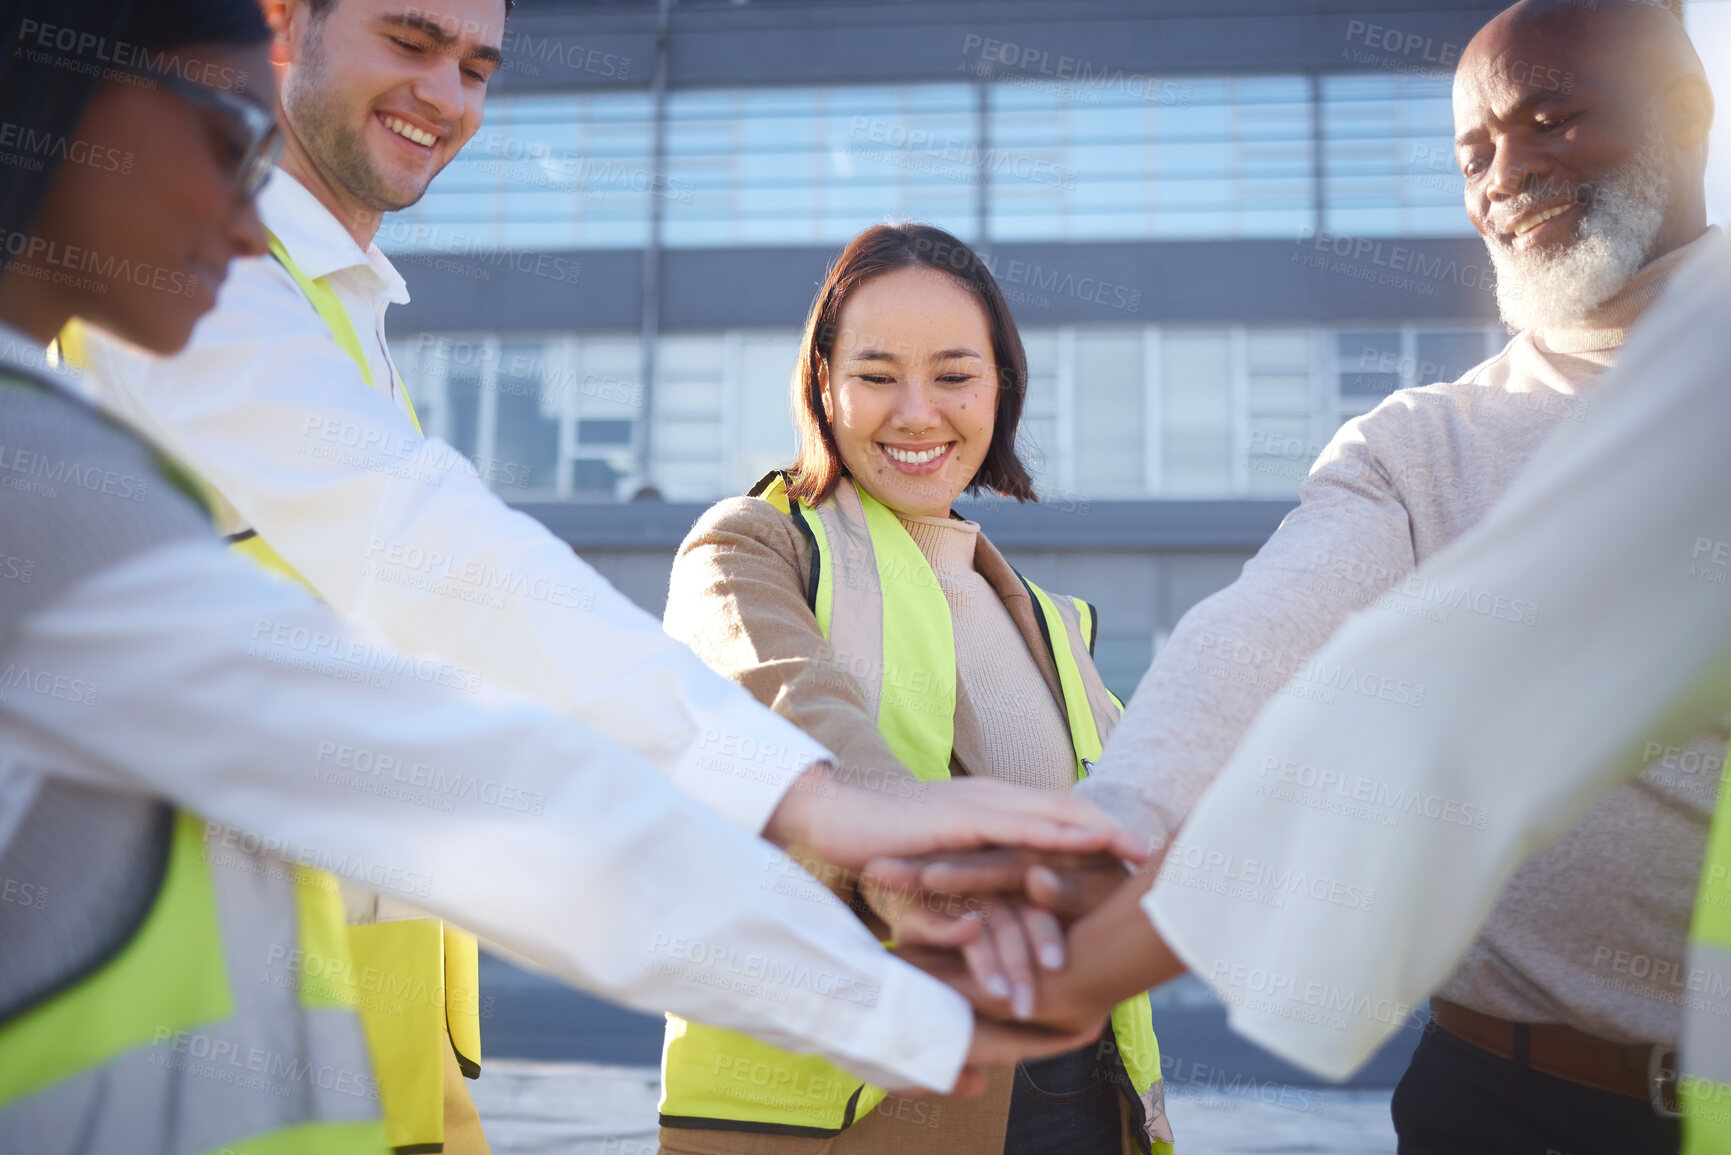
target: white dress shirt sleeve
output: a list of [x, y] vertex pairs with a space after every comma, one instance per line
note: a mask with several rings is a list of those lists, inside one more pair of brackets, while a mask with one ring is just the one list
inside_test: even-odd
[[215, 310], [201, 321], [186, 352], [169, 359], [151, 358], [92, 331], [87, 371], [103, 403], [146, 431], [210, 483], [342, 615], [372, 624], [400, 646], [443, 654], [503, 681], [616, 739], [743, 830], [760, 831], [794, 779], [828, 752], [733, 683], [717, 676], [536, 520], [508, 508], [450, 445], [420, 436], [383, 390], [368, 387], [288, 275], [273, 259], [234, 261]]
[[[1445, 625], [1389, 613], [1360, 613], [1312, 661], [1342, 668], [1385, 668], [1433, 687], [1421, 711], [1355, 693], [1328, 704], [1285, 695], [1273, 698], [1180, 833], [1144, 908], [1177, 955], [1228, 1002], [1234, 1028], [1287, 1060], [1336, 1079], [1355, 1071], [1462, 958], [1504, 883], [1524, 858], [1567, 830], [1606, 789], [1638, 773], [1647, 742], [1680, 742], [1711, 726], [1731, 702], [1731, 379], [1731, 247], [1721, 240], [1680, 270], [1666, 297], [1635, 330], [1587, 420], [1552, 437], [1487, 519], [1416, 572], [1428, 582], [1538, 603], [1532, 627], [1490, 614], [1459, 615]], [[1378, 820], [1389, 797], [1411, 802], [1398, 826]]]
[[[885, 952], [854, 915], [774, 847], [731, 825], [645, 766], [640, 754], [449, 661], [403, 653], [373, 632], [351, 628], [301, 590], [204, 541], [157, 548], [86, 579], [17, 626], [0, 667], [26, 671], [0, 702], [0, 780], [47, 771], [113, 787], [157, 793], [233, 830], [226, 836], [410, 900], [507, 946], [572, 982], [643, 1011], [665, 1011], [751, 1033], [786, 1049], [814, 1051], [878, 1084], [951, 1088], [970, 1042], [973, 1015], [959, 995]], [[78, 694], [31, 691], [31, 685], [80, 687]]]

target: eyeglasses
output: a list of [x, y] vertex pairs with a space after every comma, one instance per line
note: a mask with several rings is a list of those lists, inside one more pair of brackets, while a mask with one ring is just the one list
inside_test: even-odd
[[284, 138], [274, 115], [256, 103], [233, 94], [190, 81], [172, 71], [140, 71], [138, 75], [153, 81], [198, 106], [216, 111], [240, 123], [248, 138], [238, 169], [239, 191], [243, 201], [251, 201], [268, 178], [283, 148]]

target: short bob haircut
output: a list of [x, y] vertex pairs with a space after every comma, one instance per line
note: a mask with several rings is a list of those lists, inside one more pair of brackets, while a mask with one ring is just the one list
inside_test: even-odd
[[965, 490], [973, 494], [983, 487], [1022, 501], [1037, 501], [1030, 475], [1016, 453], [1015, 443], [1024, 401], [1027, 376], [1025, 351], [1009, 308], [989, 268], [971, 248], [946, 231], [925, 224], [877, 225], [854, 238], [833, 264], [811, 308], [791, 386], [791, 406], [800, 444], [797, 458], [788, 469], [790, 495], [811, 506], [829, 497], [839, 479], [847, 473], [822, 406], [819, 369], [832, 355], [843, 307], [856, 289], [877, 276], [900, 269], [929, 268], [946, 273], [973, 296], [983, 311], [989, 328], [999, 387], [992, 438], [985, 459]]

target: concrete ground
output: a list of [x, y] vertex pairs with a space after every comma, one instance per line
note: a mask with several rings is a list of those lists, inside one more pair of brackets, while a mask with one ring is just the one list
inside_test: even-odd
[[[484, 953], [481, 962], [484, 1075], [470, 1086], [495, 1155], [655, 1155], [662, 1018], [625, 1010]], [[1154, 1023], [1159, 1034], [1169, 1113], [1183, 1155], [1392, 1155], [1396, 1145], [1389, 1117], [1389, 1098], [1419, 1036], [1416, 1030], [1403, 1031], [1346, 1087], [1317, 1086], [1315, 1079], [1256, 1048], [1226, 1027], [1225, 1010], [1203, 983], [1187, 975], [1152, 992]]]
[[[577, 1062], [502, 1059], [487, 1061], [484, 1078], [471, 1085], [494, 1155], [655, 1155], [658, 1069]], [[1392, 1155], [1396, 1147], [1388, 1109], [1390, 1093], [1387, 1089], [1324, 1089], [1265, 1083], [1250, 1087], [1173, 1089], [1168, 1094], [1169, 1112], [1181, 1152], [1192, 1155]]]

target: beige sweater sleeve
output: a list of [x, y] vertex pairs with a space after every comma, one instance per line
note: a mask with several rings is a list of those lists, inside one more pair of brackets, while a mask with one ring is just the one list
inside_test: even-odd
[[804, 597], [810, 566], [808, 546], [792, 519], [762, 499], [744, 497], [725, 500], [704, 513], [680, 546], [672, 570], [663, 626], [672, 637], [688, 645], [710, 668], [742, 685], [758, 700], [833, 752], [843, 775], [871, 786], [889, 777], [912, 777], [883, 742], [856, 678], [838, 666]]
[[[1183, 617], [1143, 678], [1094, 771], [1076, 790], [1158, 845], [1169, 841], [1266, 703], [1296, 675], [1291, 692], [1331, 695], [1339, 691], [1331, 685], [1311, 685], [1316, 673], [1305, 665], [1347, 617], [1414, 568], [1414, 546], [1402, 492], [1407, 486], [1431, 484], [1428, 477], [1373, 447], [1403, 447], [1407, 442], [1407, 409], [1417, 398], [1401, 396], [1341, 428], [1300, 491], [1302, 499], [1232, 585], [1197, 604]], [[1401, 694], [1422, 696], [1423, 687], [1396, 687]]]

